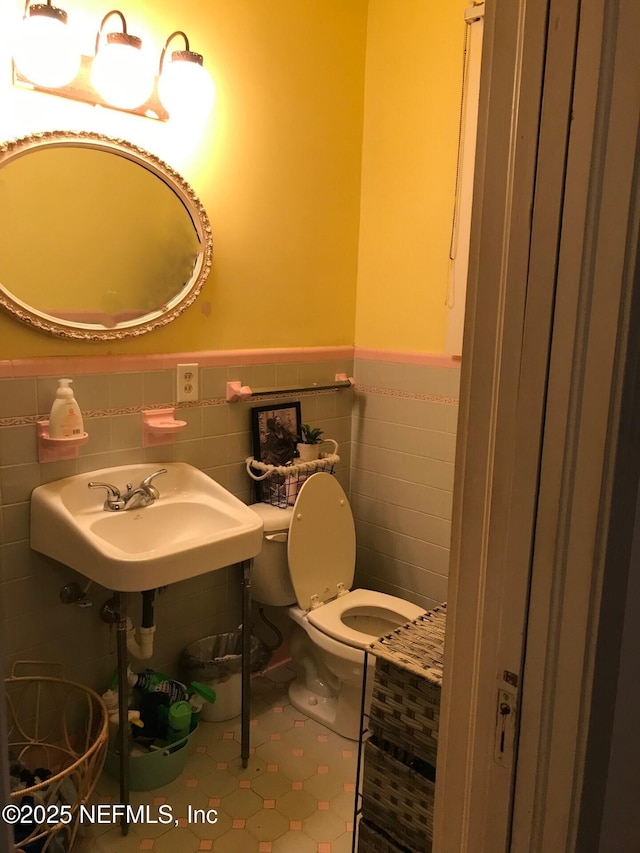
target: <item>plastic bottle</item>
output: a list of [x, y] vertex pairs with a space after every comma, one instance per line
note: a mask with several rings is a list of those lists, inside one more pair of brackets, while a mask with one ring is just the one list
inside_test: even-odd
[[[107, 710], [107, 716], [109, 721], [108, 732], [108, 750], [112, 752], [116, 751], [118, 726], [119, 702], [118, 690], [110, 689], [101, 695]], [[115, 720], [111, 718], [115, 715]]]
[[[108, 750], [115, 753], [120, 752], [119, 722], [120, 716], [117, 712], [109, 716]], [[144, 724], [140, 718], [140, 712], [136, 710], [128, 710], [127, 714], [128, 722], [131, 725], [142, 728]], [[127, 737], [128, 750], [130, 753], [132, 746], [131, 730], [129, 726], [129, 730]]]
[[49, 420], [49, 438], [69, 438], [82, 436], [84, 432], [83, 420], [82, 415], [71, 388], [72, 379], [58, 379], [59, 386], [56, 392], [56, 396], [51, 409]]
[[[113, 675], [108, 689], [102, 694], [102, 698], [107, 708], [107, 714], [115, 713], [119, 707], [119, 682], [117, 670], [115, 671]], [[128, 699], [128, 707], [132, 707], [132, 697], [129, 692]]]
[[170, 743], [186, 737], [190, 732], [191, 718], [192, 714], [190, 706], [187, 701], [181, 700], [172, 703], [169, 708], [168, 715], [168, 734], [167, 738]]
[[204, 701], [212, 703], [216, 701], [216, 693], [211, 687], [196, 681], [190, 683], [188, 690], [189, 694], [188, 700], [191, 710], [191, 717], [190, 730], [193, 731], [197, 726], [199, 722]]
[[[117, 690], [110, 689], [101, 695], [106, 707], [109, 722], [108, 731], [108, 750], [116, 753], [119, 749], [119, 740], [118, 736], [120, 715], [119, 714], [119, 695]], [[133, 710], [128, 710], [128, 722], [139, 727], [143, 725], [140, 719], [140, 712]]]
[[162, 674], [149, 669], [142, 673], [135, 673], [129, 669], [127, 675], [129, 685], [146, 692], [160, 692], [168, 695], [170, 703], [186, 700], [187, 696], [187, 689], [185, 685]]

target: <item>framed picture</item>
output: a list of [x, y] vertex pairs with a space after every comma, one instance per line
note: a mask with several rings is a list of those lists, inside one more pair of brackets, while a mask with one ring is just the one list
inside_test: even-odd
[[278, 466], [287, 465], [293, 461], [301, 424], [301, 412], [300, 403], [294, 402], [280, 405], [274, 404], [251, 409], [252, 417], [253, 454], [255, 459], [264, 463]]

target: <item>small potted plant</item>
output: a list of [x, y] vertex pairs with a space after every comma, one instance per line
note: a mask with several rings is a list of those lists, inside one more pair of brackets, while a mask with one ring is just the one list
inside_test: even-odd
[[323, 434], [323, 430], [317, 427], [312, 427], [308, 424], [301, 424], [301, 435], [298, 439], [297, 448], [301, 462], [313, 461], [319, 458], [321, 438]]

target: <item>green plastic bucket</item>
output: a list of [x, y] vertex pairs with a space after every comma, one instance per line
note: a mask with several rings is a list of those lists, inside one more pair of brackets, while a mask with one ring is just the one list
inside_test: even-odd
[[[189, 754], [188, 743], [193, 731], [189, 735], [163, 748], [153, 749], [142, 755], [129, 755], [129, 787], [131, 791], [148, 791], [164, 786], [177, 778], [183, 771]], [[120, 773], [120, 755], [108, 750], [105, 763], [105, 768], [109, 775], [117, 779]]]

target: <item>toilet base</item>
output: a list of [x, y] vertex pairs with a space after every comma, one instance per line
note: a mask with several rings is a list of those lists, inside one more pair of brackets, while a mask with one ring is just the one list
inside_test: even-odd
[[307, 688], [301, 680], [297, 679], [290, 684], [288, 692], [291, 705], [306, 716], [347, 739], [357, 741], [359, 737], [361, 724], [361, 688], [349, 688], [342, 684], [340, 697], [330, 697], [320, 696]]

